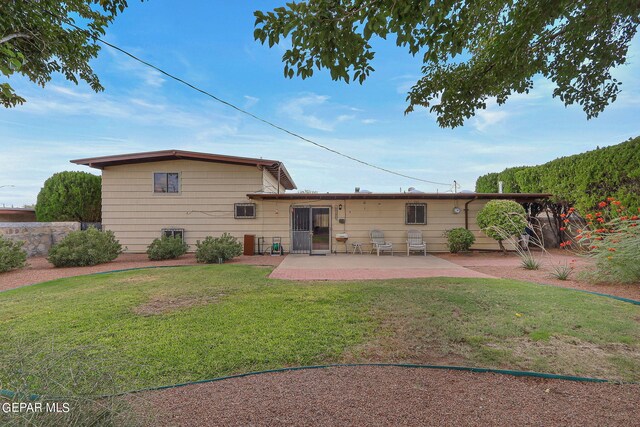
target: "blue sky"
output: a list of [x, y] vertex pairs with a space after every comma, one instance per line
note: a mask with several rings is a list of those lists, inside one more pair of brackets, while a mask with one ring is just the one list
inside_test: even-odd
[[[463, 189], [473, 189], [477, 176], [512, 166], [538, 164], [562, 156], [617, 143], [640, 134], [640, 42], [634, 38], [628, 65], [614, 72], [623, 82], [623, 92], [617, 101], [596, 119], [588, 121], [579, 107], [566, 108], [559, 100], [551, 98], [552, 84], [539, 78], [531, 95], [518, 95], [502, 106], [491, 105], [459, 129], [441, 129], [426, 109], [404, 116], [406, 91], [420, 74], [420, 62], [389, 42], [378, 42], [374, 73], [363, 86], [331, 81], [327, 72], [317, 72], [311, 80], [284, 79], [281, 60], [284, 46], [269, 48], [253, 41], [253, 9], [270, 9], [282, 3], [274, 1], [234, 2], [189, 1], [188, 7], [176, 8], [176, 3], [153, 0], [141, 4], [135, 0], [107, 31], [106, 39], [226, 100], [311, 139], [377, 165], [428, 180], [443, 182], [459, 181]], [[15, 109], [0, 109], [0, 145], [3, 161], [0, 170], [0, 204], [20, 206], [34, 202], [44, 180], [57, 171], [72, 170], [98, 171], [70, 164], [69, 159], [172, 148], [225, 154], [276, 159], [284, 162], [300, 189], [336, 192], [352, 192], [355, 186], [378, 192], [406, 190], [410, 185], [424, 191], [449, 191], [449, 187], [437, 187], [380, 172], [328, 153], [256, 121], [176, 83], [107, 47], [92, 64], [107, 90], [96, 94], [84, 83], [76, 86], [57, 76], [44, 90], [21, 78], [12, 76], [10, 82], [29, 102]]]

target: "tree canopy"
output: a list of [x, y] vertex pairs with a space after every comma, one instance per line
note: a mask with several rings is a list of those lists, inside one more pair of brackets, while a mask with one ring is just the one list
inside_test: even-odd
[[596, 208], [598, 204], [610, 197], [614, 197], [630, 209], [637, 212], [640, 207], [640, 136], [619, 144], [553, 160], [542, 165], [508, 168], [501, 172], [490, 173], [479, 177], [476, 182], [476, 191], [482, 193], [498, 192], [498, 181], [504, 182], [504, 191], [508, 193], [550, 193], [554, 202], [566, 206], [571, 205], [583, 212], [588, 212]]
[[312, 77], [314, 70], [328, 69], [334, 80], [364, 82], [374, 69], [372, 65], [375, 53], [370, 43], [375, 36], [383, 39], [394, 37], [396, 45], [407, 49], [411, 55], [418, 55], [423, 59], [422, 76], [408, 92], [406, 113], [413, 111], [416, 106], [423, 106], [437, 115], [441, 127], [459, 127], [479, 109], [484, 109], [488, 100], [494, 98], [501, 105], [514, 93], [528, 93], [533, 86], [533, 78], [540, 74], [555, 83], [554, 95], [567, 105], [576, 103], [582, 106], [588, 118], [595, 117], [616, 99], [622, 84], [610, 75], [613, 68], [625, 63], [629, 45], [640, 24], [640, 1], [634, 0], [494, 0], [462, 1], [440, 0], [308, 0], [300, 2], [292, 2], [268, 12], [256, 11], [254, 38], [271, 46], [289, 37], [291, 45], [283, 55], [285, 77]]
[[[66, 79], [77, 84], [81, 78], [96, 92], [103, 89], [97, 76], [89, 65], [89, 61], [97, 56], [100, 48], [95, 38], [105, 34], [105, 30], [115, 17], [127, 7], [127, 0], [67, 0], [63, 2], [56, 0], [2, 0], [0, 4], [0, 72], [7, 78], [16, 73], [21, 74], [43, 87], [51, 80], [51, 75], [55, 72], [61, 73]], [[0, 83], [0, 103], [6, 107], [12, 107], [24, 103], [25, 99], [16, 93], [9, 83]], [[73, 28], [68, 23], [80, 22], [84, 30]]]
[[64, 171], [53, 175], [45, 181], [43, 188], [39, 192], [35, 209], [38, 221], [66, 221], [101, 222], [101, 177], [86, 172]]

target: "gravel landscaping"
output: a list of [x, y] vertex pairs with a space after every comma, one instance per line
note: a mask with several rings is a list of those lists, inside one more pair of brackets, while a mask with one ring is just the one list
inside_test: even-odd
[[338, 367], [266, 374], [145, 393], [137, 396], [135, 401], [146, 400], [144, 412], [151, 408], [158, 413], [155, 425], [174, 426], [236, 426], [305, 425], [312, 426], [417, 425], [441, 426], [446, 425], [477, 425], [510, 426], [516, 425], [611, 426], [640, 426], [640, 385], [602, 384], [514, 377], [505, 375], [392, 367]]
[[[577, 274], [588, 265], [588, 260], [564, 250], [549, 250], [549, 255], [544, 255], [539, 252], [533, 252], [534, 256], [541, 261], [541, 268], [537, 270], [525, 270], [520, 265], [520, 259], [516, 253], [509, 253], [505, 255], [500, 252], [476, 252], [455, 254], [443, 253], [433, 254], [436, 256], [474, 271], [494, 277], [509, 279], [521, 280], [536, 283], [583, 290], [608, 294], [636, 300], [640, 300], [640, 284], [629, 285], [609, 283], [605, 284], [593, 284], [577, 279]], [[551, 276], [553, 265], [575, 264], [575, 270], [568, 280], [558, 280]]]

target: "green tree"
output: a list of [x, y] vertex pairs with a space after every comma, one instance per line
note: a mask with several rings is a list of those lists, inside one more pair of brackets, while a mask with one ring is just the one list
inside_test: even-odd
[[498, 241], [501, 250], [505, 252], [506, 250], [502, 242], [507, 239], [513, 236], [518, 236], [524, 233], [525, 228], [527, 224], [526, 217], [526, 213], [523, 207], [515, 201], [507, 200], [491, 200], [479, 211], [476, 218], [478, 225], [486, 236]]
[[[104, 35], [106, 27], [127, 7], [127, 0], [67, 0], [63, 2], [56, 0], [2, 0], [0, 4], [0, 71], [6, 78], [16, 73], [21, 74], [43, 87], [51, 80], [52, 73], [59, 72], [68, 80], [77, 84], [79, 79], [85, 80], [95, 92], [103, 90], [98, 78], [89, 64], [90, 60], [96, 57], [100, 49], [95, 38]], [[6, 107], [13, 107], [26, 101], [7, 83], [0, 83], [0, 103]], [[78, 30], [67, 24], [78, 20], [86, 30]]]
[[72, 172], [68, 171], [55, 174], [45, 181], [44, 185], [37, 197], [36, 214], [38, 221], [68, 221], [101, 222], [101, 177], [85, 172]]
[[566, 104], [581, 104], [589, 119], [596, 116], [620, 93], [620, 83], [610, 75], [611, 69], [625, 63], [629, 45], [640, 23], [640, 2], [633, 0], [542, 0], [538, 1], [484, 0], [469, 2], [456, 1], [378, 0], [308, 0], [301, 2], [290, 2], [269, 12], [256, 11], [254, 38], [271, 46], [288, 37], [292, 43], [283, 56], [285, 77], [311, 77], [316, 69], [328, 69], [333, 80], [356, 80], [363, 83], [373, 70], [372, 63], [375, 53], [370, 43], [374, 37], [395, 39], [396, 45], [407, 49], [411, 55], [419, 55], [423, 59], [422, 76], [409, 91], [407, 113], [413, 111], [415, 106], [422, 106], [437, 114], [440, 127], [454, 127], [461, 125], [479, 109], [484, 109], [489, 98], [495, 97], [500, 105], [513, 93], [527, 93], [533, 86], [533, 77], [540, 74], [556, 84], [553, 94]]

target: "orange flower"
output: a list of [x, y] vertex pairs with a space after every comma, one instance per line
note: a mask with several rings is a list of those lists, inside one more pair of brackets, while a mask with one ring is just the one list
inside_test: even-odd
[[566, 227], [560, 227], [559, 230], [561, 231], [565, 231], [566, 229]]
[[609, 251], [614, 252], [617, 250], [614, 248], [608, 248]]
[[601, 223], [604, 223], [605, 220], [603, 218], [599, 217], [598, 219], [597, 217], [597, 221]]
[[630, 219], [636, 221], [634, 220], [638, 220], [640, 218], [636, 215], [635, 215], [630, 218]]
[[598, 205], [598, 207], [603, 208], [607, 206], [607, 202], [600, 202]]
[[591, 214], [587, 214], [586, 217], [586, 219], [593, 219], [593, 215]]
[[563, 213], [559, 216], [562, 218], [565, 218], [566, 216], [567, 215]]
[[621, 204], [621, 202], [619, 201], [614, 201], [611, 203], [617, 206], [620, 206]]

